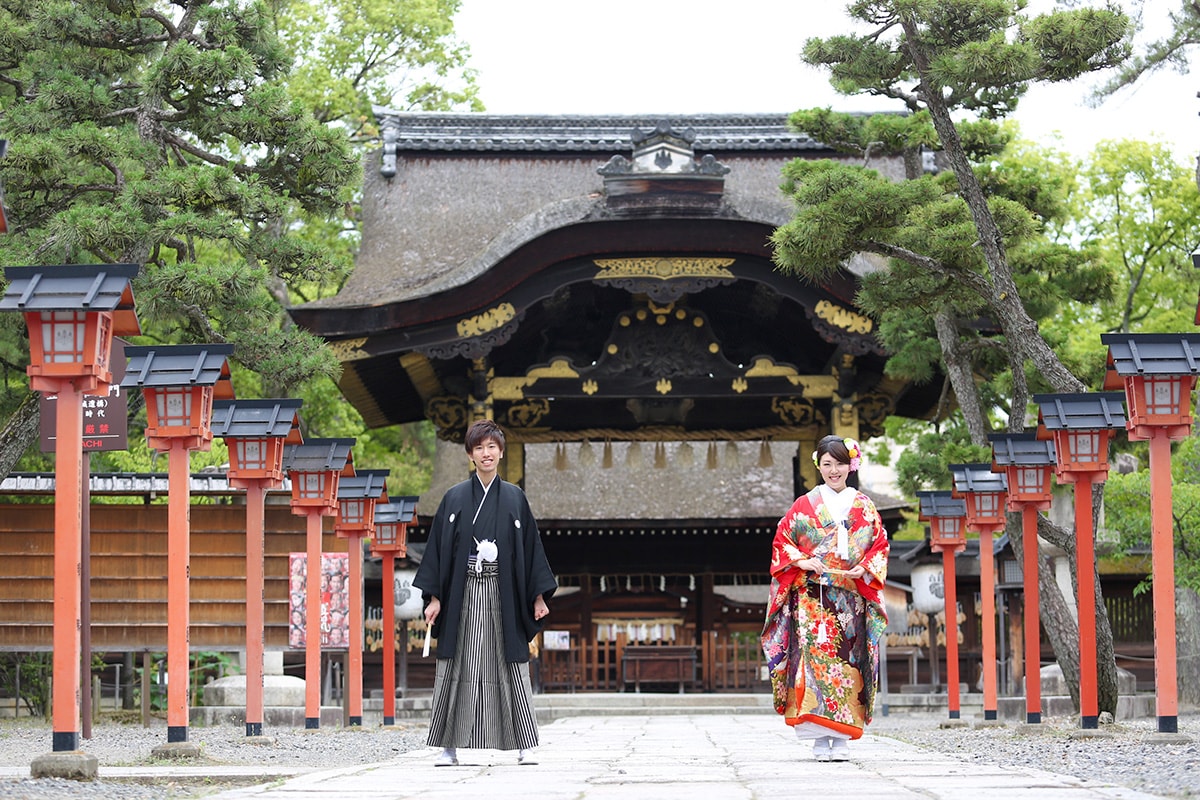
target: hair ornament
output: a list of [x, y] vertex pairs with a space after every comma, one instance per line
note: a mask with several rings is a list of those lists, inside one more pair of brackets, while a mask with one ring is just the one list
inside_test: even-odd
[[[843, 438], [842, 441], [846, 448], [850, 460], [849, 465], [852, 472], [856, 471], [860, 468], [862, 461], [862, 448], [856, 440], [849, 438]], [[812, 451], [812, 458], [814, 465], [819, 466], [819, 455], [817, 450]]]

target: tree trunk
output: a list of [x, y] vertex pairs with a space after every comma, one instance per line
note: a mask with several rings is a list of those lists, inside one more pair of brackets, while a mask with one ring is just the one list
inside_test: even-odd
[[39, 406], [40, 392], [29, 392], [8, 420], [4, 429], [0, 431], [0, 475], [10, 474], [19, 460], [33, 443], [38, 439], [40, 431], [40, 410]]
[[1200, 703], [1200, 595], [1193, 589], [1177, 586], [1175, 591], [1177, 626], [1177, 683], [1178, 699], [1185, 703], [1193, 704]]
[[986, 446], [989, 428], [983, 414], [969, 358], [964, 354], [956, 321], [947, 308], [943, 308], [935, 317], [936, 331], [947, 373], [967, 426], [971, 441], [976, 444]]

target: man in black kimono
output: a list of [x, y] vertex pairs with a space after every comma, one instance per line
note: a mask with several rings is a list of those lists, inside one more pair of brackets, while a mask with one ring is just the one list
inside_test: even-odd
[[546, 602], [558, 586], [546, 558], [533, 514], [523, 490], [496, 477], [505, 442], [503, 430], [491, 420], [480, 420], [467, 429], [465, 448], [476, 474], [446, 491], [432, 522], [426, 549], [413, 582], [426, 599], [425, 618], [437, 640], [437, 665], [428, 744], [444, 748], [436, 765], [457, 765], [457, 747], [519, 750], [519, 764], [536, 764], [532, 750], [539, 743], [529, 675], [529, 643], [536, 636], [549, 612]]

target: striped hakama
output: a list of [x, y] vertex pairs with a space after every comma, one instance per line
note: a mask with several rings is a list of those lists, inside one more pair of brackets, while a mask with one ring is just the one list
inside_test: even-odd
[[428, 745], [446, 748], [528, 749], [538, 746], [538, 731], [532, 705], [532, 693], [528, 662], [513, 663], [505, 661], [498, 570], [496, 562], [483, 562], [482, 573], [476, 573], [476, 558], [469, 558], [467, 577], [458, 629], [456, 658], [437, 660]]

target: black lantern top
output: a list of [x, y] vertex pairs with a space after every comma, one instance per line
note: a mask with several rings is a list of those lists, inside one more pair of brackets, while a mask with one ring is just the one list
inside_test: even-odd
[[968, 464], [954, 464], [948, 465], [954, 481], [954, 490], [956, 494], [966, 492], [1007, 492], [1007, 481], [1005, 473], [993, 472], [991, 463], [970, 463]]
[[1023, 433], [997, 433], [989, 434], [988, 438], [992, 442], [994, 465], [999, 467], [1018, 466], [1047, 466], [1056, 464], [1056, 453], [1053, 441], [1037, 439], [1036, 431]]
[[917, 491], [917, 495], [919, 499], [920, 518], [925, 519], [936, 517], [940, 518], [949, 517], [966, 517], [966, 504], [965, 500], [954, 498], [950, 491]]
[[149, 346], [127, 346], [124, 351], [129, 359], [125, 377], [121, 382], [122, 387], [156, 388], [190, 386], [213, 386], [226, 391], [228, 396], [232, 396], [229, 368], [227, 358], [233, 351], [233, 345], [209, 343], [194, 345]]
[[[1139, 334], [1111, 333], [1101, 335], [1101, 342], [1108, 346], [1108, 367], [1120, 377], [1135, 375], [1200, 375], [1200, 333], [1184, 334]], [[1104, 389], [1121, 389], [1123, 384], [1107, 374]]]
[[134, 308], [131, 280], [138, 275], [139, 267], [135, 264], [107, 264], [101, 265], [16, 266], [4, 268], [9, 283], [0, 302], [0, 311], [16, 311], [27, 313], [58, 311], [113, 312], [113, 335], [124, 336], [140, 335], [141, 329]]
[[298, 411], [303, 401], [299, 399], [257, 399], [253, 400], [214, 400], [211, 428], [214, 436], [225, 438], [285, 438], [291, 443], [300, 443]]
[[415, 519], [417, 504], [419, 500], [419, 496], [405, 496], [393, 499], [391, 502], [375, 505], [375, 520], [376, 524], [383, 523], [411, 524]]
[[359, 470], [352, 476], [344, 476], [339, 483], [338, 492], [338, 500], [363, 499], [386, 500], [386, 477], [390, 474], [390, 470]]
[[301, 444], [290, 444], [284, 448], [283, 467], [286, 472], [333, 472], [342, 473], [352, 462], [352, 448], [356, 440], [352, 438], [309, 439]]
[[1035, 394], [1032, 399], [1039, 404], [1039, 424], [1049, 431], [1064, 430], [1082, 430], [1125, 429], [1126, 419], [1124, 406], [1125, 396], [1124, 392]]

